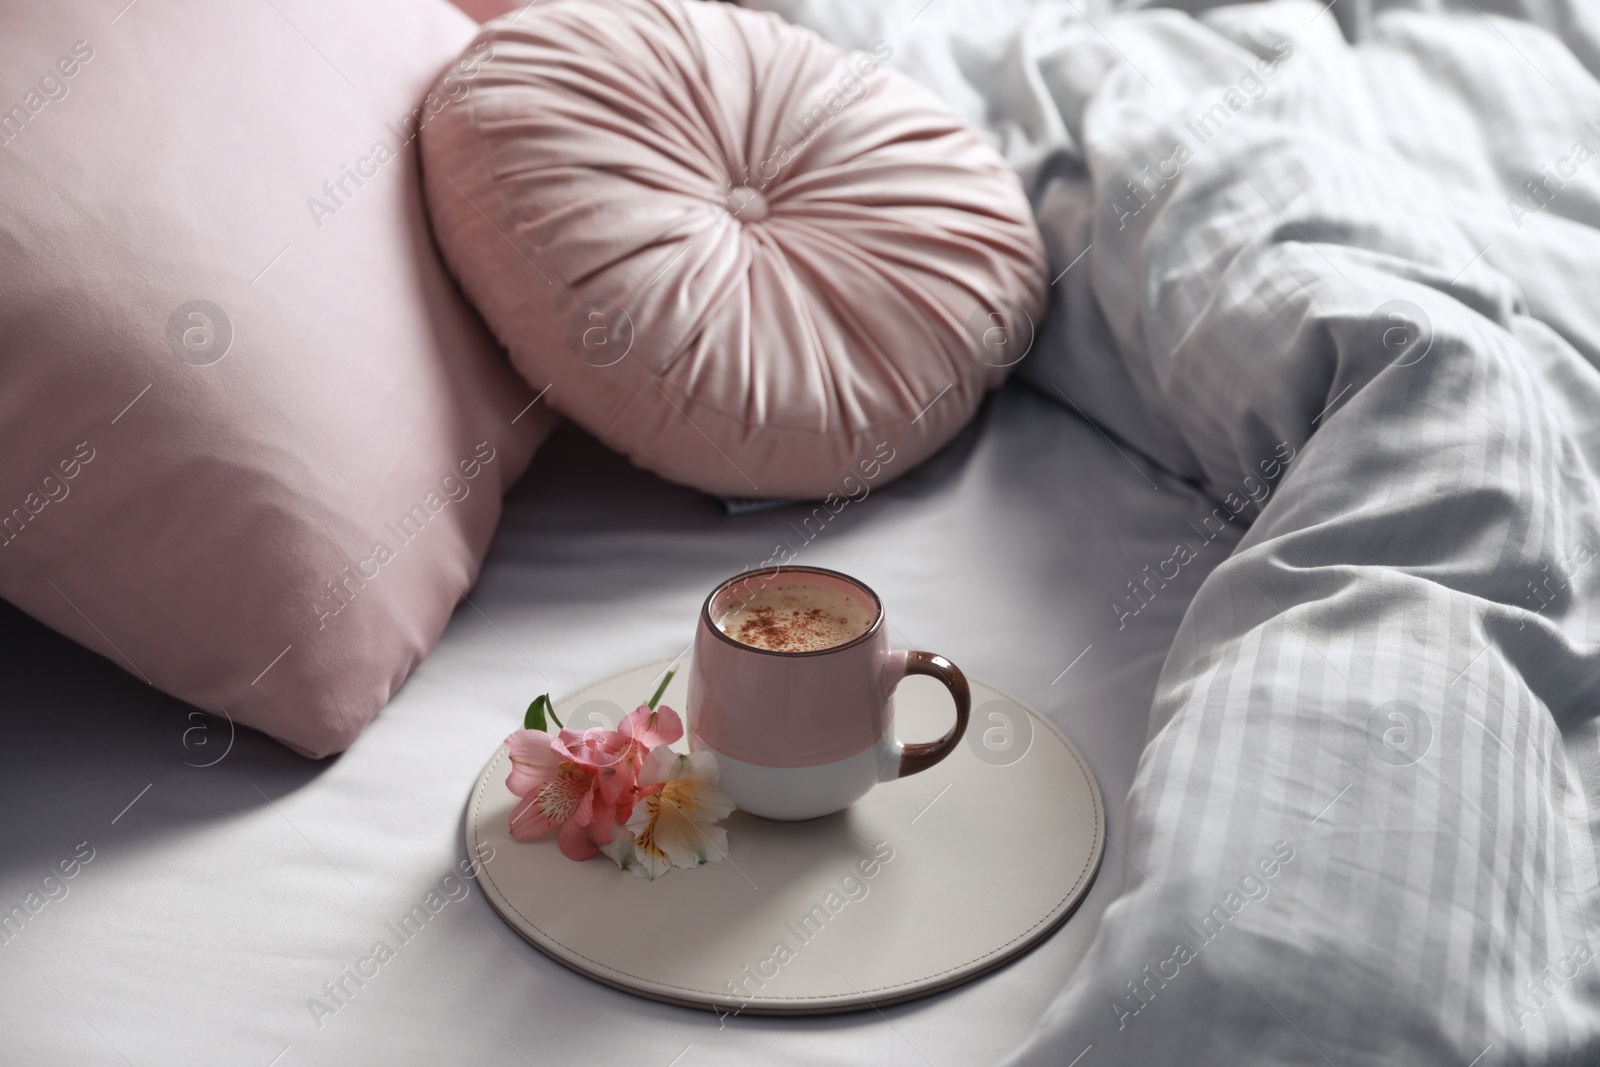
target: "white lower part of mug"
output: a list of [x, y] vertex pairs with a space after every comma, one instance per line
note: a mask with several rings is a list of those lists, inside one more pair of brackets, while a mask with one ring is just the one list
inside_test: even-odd
[[815, 818], [842, 810], [867, 793], [876, 784], [899, 777], [903, 745], [888, 732], [875, 745], [852, 756], [829, 763], [802, 767], [772, 767], [738, 760], [707, 745], [696, 746], [715, 753], [720, 771], [719, 784], [741, 810], [771, 820], [796, 821]]

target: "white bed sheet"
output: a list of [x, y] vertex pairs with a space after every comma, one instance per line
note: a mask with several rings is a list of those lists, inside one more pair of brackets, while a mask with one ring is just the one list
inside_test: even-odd
[[[554, 435], [513, 493], [484, 575], [432, 654], [349, 753], [321, 764], [305, 761], [260, 735], [242, 731], [219, 763], [229, 731], [2, 605], [0, 651], [7, 730], [0, 754], [0, 910], [23, 903], [55, 865], [91, 848], [93, 857], [0, 948], [0, 1060], [7, 1064], [551, 1064], [970, 1064], [995, 1062], [1027, 1036], [1085, 951], [1101, 913], [1122, 887], [1125, 869], [1114, 846], [1084, 907], [1041, 947], [988, 977], [941, 996], [877, 1011], [811, 1019], [729, 1018], [640, 1000], [573, 974], [528, 946], [498, 919], [477, 890], [449, 904], [332, 1015], [316, 1018], [307, 1004], [382, 939], [397, 943], [385, 924], [420, 902], [464, 857], [461, 820], [472, 779], [535, 693], [564, 691], [647, 658], [675, 655], [687, 642], [700, 600], [718, 579], [767, 558], [781, 539], [800, 546], [798, 507], [728, 519], [713, 500], [630, 467], [575, 430]], [[1030, 702], [1066, 730], [1099, 777], [1115, 846], [1160, 667], [1193, 589], [1233, 543], [1225, 539], [1120, 630], [1111, 604], [1145, 565], [1164, 560], [1187, 523], [1210, 510], [1196, 492], [1126, 455], [1091, 425], [1019, 385], [996, 394], [973, 427], [925, 467], [849, 506], [799, 557], [861, 576], [882, 594], [897, 632]]]

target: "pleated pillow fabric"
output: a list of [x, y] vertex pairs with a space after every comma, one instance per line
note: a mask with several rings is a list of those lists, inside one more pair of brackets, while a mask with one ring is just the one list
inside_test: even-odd
[[707, 491], [736, 496], [821, 496], [844, 492], [869, 464], [884, 480], [903, 474], [950, 439], [1026, 351], [1045, 302], [1046, 261], [1023, 187], [995, 152], [930, 93], [892, 69], [889, 46], [851, 54], [775, 17], [700, 0], [552, 0], [487, 24], [474, 45], [486, 55], [470, 98], [429, 122], [421, 136], [429, 213], [446, 259], [527, 380], [549, 403], [643, 467]]
[[[520, 474], [553, 418], [539, 405], [517, 418], [533, 398], [448, 277], [429, 238], [417, 170], [415, 132], [439, 107], [460, 107], [472, 75], [458, 60], [477, 27], [443, 1], [223, 4], [188, 0], [89, 7], [0, 0], [0, 92], [0, 508], [0, 596], [162, 690], [319, 757], [346, 748], [432, 646], [479, 567], [499, 515], [502, 491]], [[424, 97], [447, 67], [446, 97]]]

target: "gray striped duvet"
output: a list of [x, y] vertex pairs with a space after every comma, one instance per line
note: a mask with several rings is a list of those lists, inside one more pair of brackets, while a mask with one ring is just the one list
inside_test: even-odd
[[[1055, 263], [1052, 316], [1021, 373], [1216, 500], [1215, 523], [1250, 522], [1248, 536], [1200, 588], [1165, 664], [1120, 846], [1132, 886], [1108, 911], [1089, 956], [1012, 1063], [1065, 1064], [1600, 1064], [1600, 726], [1600, 26], [1600, 5], [1572, 0], [1383, 4], [1287, 0], [1251, 5], [1112, 11], [1076, 0], [1008, 4], [923, 0], [866, 9], [839, 0], [767, 4], [851, 47], [886, 38], [904, 67], [989, 131], [1026, 178]], [[1175, 531], [1173, 554], [1146, 569], [1114, 612], [1131, 612], [1205, 545], [1206, 525]]]

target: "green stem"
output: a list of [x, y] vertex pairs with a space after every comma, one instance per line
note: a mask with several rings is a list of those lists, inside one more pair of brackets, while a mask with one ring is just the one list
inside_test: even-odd
[[653, 695], [646, 705], [654, 712], [665, 691], [676, 673], [675, 669], [668, 671]]

